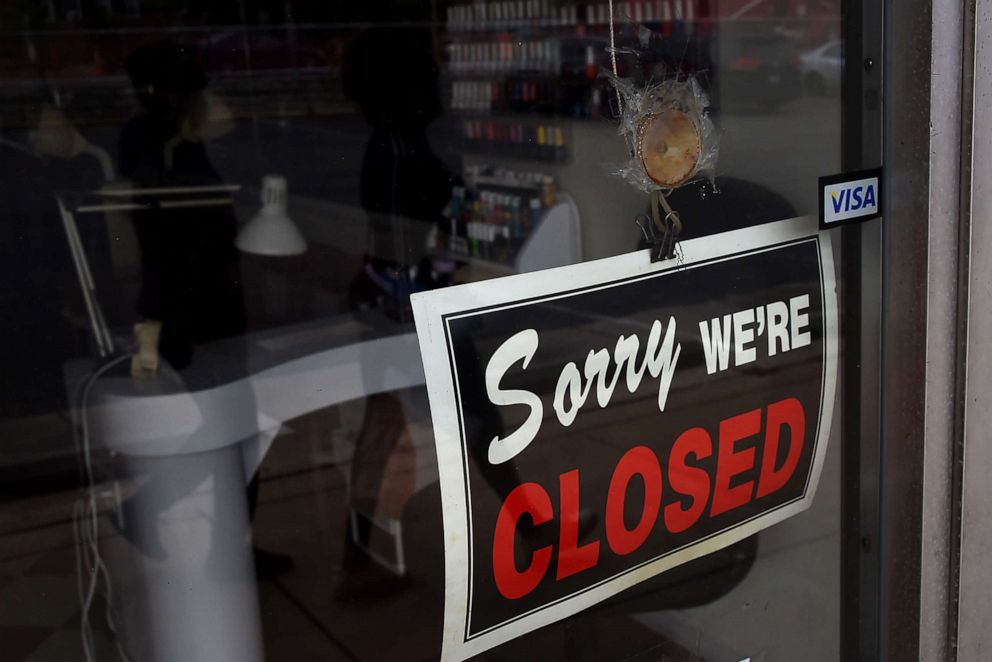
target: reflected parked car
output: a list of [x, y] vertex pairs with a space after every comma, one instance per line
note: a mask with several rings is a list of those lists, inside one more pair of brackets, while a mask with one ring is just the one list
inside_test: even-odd
[[841, 44], [839, 40], [831, 40], [812, 50], [801, 55], [800, 60], [803, 88], [806, 94], [810, 96], [821, 96], [838, 93], [840, 89], [842, 65], [842, 57]]
[[720, 68], [720, 92], [722, 105], [735, 107], [751, 106], [766, 110], [774, 110], [801, 95], [801, 81], [797, 54], [794, 40], [788, 36], [771, 32], [764, 32], [759, 34], [726, 35], [725, 44], [721, 47]]

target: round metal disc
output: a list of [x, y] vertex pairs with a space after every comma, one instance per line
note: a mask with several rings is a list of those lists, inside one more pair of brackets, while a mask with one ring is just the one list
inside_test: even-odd
[[650, 115], [644, 119], [641, 125], [638, 144], [639, 157], [648, 177], [662, 187], [673, 188], [683, 183], [693, 174], [700, 159], [701, 147], [701, 137], [697, 126], [686, 113], [673, 108], [662, 113]]

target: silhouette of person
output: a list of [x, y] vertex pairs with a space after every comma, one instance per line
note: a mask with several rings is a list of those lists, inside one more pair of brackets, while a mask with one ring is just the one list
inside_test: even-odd
[[[412, 289], [424, 289], [448, 282], [445, 277], [435, 273], [424, 248], [428, 230], [438, 221], [458, 179], [433, 152], [427, 137], [427, 127], [441, 112], [437, 66], [433, 56], [431, 39], [428, 32], [408, 29], [373, 28], [363, 33], [347, 52], [342, 73], [344, 92], [358, 104], [372, 130], [361, 164], [360, 199], [369, 219], [370, 239], [364, 267], [350, 287], [349, 302], [355, 310], [379, 306], [383, 300], [392, 300], [400, 312], [408, 306], [406, 298]], [[357, 531], [351, 531], [362, 545], [368, 545], [371, 535], [368, 517], [375, 516], [387, 461], [406, 431], [408, 421], [400, 395], [389, 392], [368, 397], [352, 463], [350, 508], [367, 516], [357, 520]], [[364, 597], [395, 588], [397, 581], [385, 576], [373, 587], [369, 576], [360, 582], [348, 583], [349, 573], [367, 565], [368, 556], [356, 550], [349, 534], [345, 548], [345, 577], [336, 590], [339, 598]], [[374, 369], [372, 356], [362, 360], [363, 373]], [[404, 265], [417, 264], [418, 277], [411, 279]]]
[[[177, 371], [191, 364], [193, 345], [245, 333], [245, 312], [235, 240], [237, 225], [232, 207], [191, 207], [180, 210], [150, 209], [133, 212], [132, 218], [141, 252], [141, 286], [136, 311], [145, 319], [162, 321], [159, 354]], [[218, 185], [223, 181], [208, 159], [206, 147], [197, 134], [198, 125], [204, 123], [204, 94], [208, 82], [202, 68], [174, 42], [160, 42], [139, 48], [128, 58], [126, 66], [138, 98], [146, 112], [126, 122], [120, 139], [120, 171], [139, 188]]]
[[[244, 353], [240, 341], [246, 330], [246, 318], [236, 245], [237, 224], [232, 205], [190, 206], [177, 209], [159, 208], [154, 195], [137, 194], [135, 199], [151, 203], [149, 208], [133, 212], [132, 218], [141, 254], [141, 285], [136, 310], [143, 319], [161, 323], [157, 352], [179, 376], [187, 390], [197, 391], [245, 377]], [[203, 139], [207, 120], [207, 76], [198, 62], [173, 41], [164, 41], [140, 47], [127, 58], [126, 69], [145, 112], [124, 124], [120, 141], [120, 171], [137, 188], [212, 186], [223, 182], [209, 159]], [[255, 549], [256, 572], [263, 577], [287, 571], [293, 563], [289, 557]], [[187, 472], [183, 481], [174, 475], [157, 475], [152, 480], [169, 482], [168, 491], [178, 499], [196, 487], [198, 477]], [[197, 348], [224, 339], [227, 349], [222, 356], [211, 355], [209, 361], [197, 361]], [[258, 493], [258, 475], [247, 485], [249, 516], [253, 517]], [[215, 522], [214, 536], [241, 534], [227, 529], [224, 522]], [[231, 415], [256, 416], [254, 409]]]
[[[428, 31], [378, 28], [365, 32], [347, 53], [343, 74], [345, 90], [359, 105], [372, 130], [361, 167], [361, 202], [371, 221], [372, 243], [365, 270], [352, 289], [353, 306], [373, 305], [385, 279], [375, 277], [384, 264], [418, 264], [418, 280], [406, 291], [446, 285], [448, 280], [436, 277], [441, 269], [425, 252], [426, 233], [438, 220], [460, 181], [432, 151], [425, 129], [441, 112], [437, 68]], [[387, 462], [409, 424], [400, 397], [393, 392], [369, 396], [352, 463], [352, 507], [374, 516]], [[369, 597], [398, 586], [396, 580], [371, 580], [348, 582], [348, 573], [368, 563], [368, 556], [356, 551], [349, 536], [345, 550], [345, 581], [338, 586], [338, 598]], [[487, 459], [486, 443], [469, 444], [469, 450], [487, 483], [498, 493], [506, 494], [522, 481], [513, 462], [493, 465]], [[484, 437], [481, 431], [501, 431], [503, 426], [499, 412], [488, 399], [462, 402], [468, 439]], [[463, 343], [455, 358], [463, 373], [482, 381], [482, 358], [472, 342]], [[364, 546], [371, 539], [369, 522], [360, 520], [358, 530], [352, 532]]]

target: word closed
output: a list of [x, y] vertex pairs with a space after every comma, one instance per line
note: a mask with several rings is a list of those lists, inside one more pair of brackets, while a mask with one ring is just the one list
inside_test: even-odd
[[[581, 469], [574, 469], [558, 476], [558, 513], [547, 490], [537, 482], [526, 482], [516, 487], [506, 498], [498, 515], [493, 542], [493, 573], [498, 590], [506, 599], [519, 599], [529, 594], [542, 582], [550, 567], [555, 546], [549, 544], [534, 551], [525, 567], [515, 565], [516, 535], [524, 520], [537, 527], [558, 525], [556, 582], [595, 567], [605, 553], [624, 557], [640, 549], [651, 536], [680, 533], [692, 528], [702, 518], [715, 518], [773, 494], [785, 486], [798, 466], [806, 429], [804, 408], [798, 399], [788, 398], [769, 405], [766, 413], [758, 408], [721, 420], [714, 436], [704, 427], [693, 427], [679, 434], [663, 462], [649, 445], [635, 445], [621, 456], [613, 471], [604, 503], [583, 504], [581, 493]], [[604, 514], [605, 545], [596, 539], [579, 544], [579, 510], [585, 506]], [[629, 526], [624, 516], [633, 482], [640, 482], [643, 495], [638, 520]], [[760, 434], [764, 422], [764, 441], [760, 458], [755, 448], [744, 446], [750, 438]], [[712, 456], [716, 458], [713, 476], [695, 464]], [[661, 506], [666, 489], [675, 493], [679, 498]], [[741, 478], [759, 468], [757, 480]]]

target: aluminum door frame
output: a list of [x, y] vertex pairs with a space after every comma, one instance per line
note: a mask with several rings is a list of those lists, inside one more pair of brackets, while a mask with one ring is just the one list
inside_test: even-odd
[[992, 499], [992, 485], [987, 470], [992, 464], [992, 447], [987, 438], [992, 425], [992, 346], [988, 340], [992, 334], [992, 226], [988, 221], [992, 216], [992, 109], [984, 99], [992, 90], [992, 70], [989, 63], [992, 41], [992, 0], [975, 0], [966, 15], [965, 35], [972, 40], [970, 52], [966, 50], [964, 83], [971, 123], [965, 125], [963, 145], [971, 147], [971, 154], [964, 154], [962, 207], [972, 221], [962, 249], [966, 270], [966, 335], [963, 344], [966, 369], [963, 379], [960, 462], [962, 499], [957, 593], [956, 632], [957, 659], [968, 661], [986, 659], [992, 646], [992, 634], [987, 625], [987, 615], [992, 607], [992, 579], [988, 570], [988, 551], [992, 545], [992, 519], [985, 514]]
[[889, 0], [885, 3], [884, 102], [885, 219], [882, 228], [882, 322], [879, 642], [878, 660], [943, 660], [956, 658], [958, 565], [961, 495], [962, 426], [964, 415], [971, 231], [971, 164], [972, 66], [974, 59], [974, 1], [933, 3], [929, 0]]

